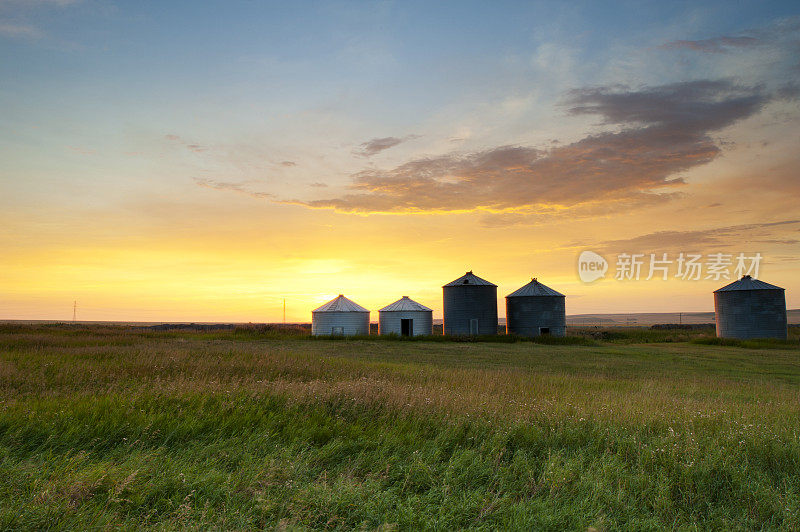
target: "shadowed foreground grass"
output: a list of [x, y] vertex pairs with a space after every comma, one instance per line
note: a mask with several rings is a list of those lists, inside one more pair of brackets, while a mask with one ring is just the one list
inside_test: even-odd
[[66, 328], [14, 326], [0, 331], [0, 528], [90, 528], [155, 526], [161, 528], [375, 528], [660, 529], [669, 528], [800, 529], [800, 348], [790, 344], [760, 349], [688, 343], [617, 343], [598, 340], [589, 345], [358, 340], [325, 341], [275, 334], [145, 332], [113, 327]]

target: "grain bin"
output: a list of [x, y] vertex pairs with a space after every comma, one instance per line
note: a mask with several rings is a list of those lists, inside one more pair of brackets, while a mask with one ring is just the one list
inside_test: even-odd
[[463, 276], [443, 286], [443, 311], [444, 317], [443, 332], [447, 335], [492, 335], [497, 334], [497, 289], [496, 285], [478, 277], [470, 271]]
[[312, 335], [319, 336], [344, 336], [369, 335], [369, 322], [370, 312], [341, 294], [337, 297], [312, 311]]
[[534, 277], [530, 282], [512, 293], [506, 296], [506, 321], [507, 333], [530, 337], [542, 335], [566, 336], [565, 296], [541, 283]]
[[741, 279], [714, 291], [716, 330], [718, 337], [743, 339], [756, 338], [768, 338], [787, 339], [787, 318], [784, 289], [753, 278], [745, 274]]
[[432, 335], [432, 309], [414, 301], [407, 296], [403, 296], [401, 299], [379, 310], [379, 335], [395, 334], [403, 336]]

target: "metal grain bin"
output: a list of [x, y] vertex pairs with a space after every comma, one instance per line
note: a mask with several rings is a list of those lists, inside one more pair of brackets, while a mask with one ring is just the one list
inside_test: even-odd
[[379, 310], [379, 335], [394, 334], [405, 336], [432, 335], [432, 309], [418, 303], [404, 295], [401, 299]]
[[748, 339], [753, 338], [768, 338], [787, 339], [787, 318], [784, 289], [753, 278], [746, 274], [741, 279], [714, 291], [716, 327], [717, 337], [724, 338]]
[[531, 282], [506, 296], [506, 321], [507, 333], [530, 337], [542, 335], [565, 336], [566, 330], [565, 297], [564, 295], [540, 283], [534, 277]]
[[444, 316], [443, 331], [445, 335], [492, 335], [497, 334], [498, 321], [497, 316], [497, 289], [496, 285], [478, 277], [470, 271], [463, 276], [443, 286], [443, 312]]
[[341, 295], [312, 311], [312, 335], [319, 336], [346, 336], [369, 335], [369, 323], [370, 311]]

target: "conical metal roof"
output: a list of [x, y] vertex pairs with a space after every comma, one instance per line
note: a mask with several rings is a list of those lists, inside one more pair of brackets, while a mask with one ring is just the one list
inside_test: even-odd
[[352, 301], [341, 294], [339, 296], [314, 310], [311, 312], [369, 312], [368, 310]]
[[548, 287], [541, 283], [534, 277], [530, 282], [507, 296], [505, 297], [519, 297], [542, 296], [556, 296], [565, 297], [564, 295]]
[[716, 292], [747, 290], [785, 290], [785, 289], [753, 278], [749, 275], [745, 275], [740, 279], [729, 284], [715, 291]]
[[496, 285], [477, 276], [472, 273], [472, 271], [468, 271], [465, 275], [443, 286], [444, 287], [454, 286], [471, 285], [496, 286]]
[[379, 312], [411, 311], [431, 311], [433, 310], [411, 299], [407, 296], [403, 296], [402, 298], [379, 310]]

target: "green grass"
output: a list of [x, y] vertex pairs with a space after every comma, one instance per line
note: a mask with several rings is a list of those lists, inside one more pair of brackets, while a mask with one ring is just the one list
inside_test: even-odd
[[780, 349], [793, 348], [796, 344], [796, 340], [784, 340], [763, 338], [755, 339], [748, 339], [744, 340], [728, 338], [706, 337], [700, 337], [692, 340], [692, 343], [704, 345], [712, 345], [733, 346], [740, 347], [770, 349], [768, 348]]
[[0, 327], [0, 529], [91, 528], [357, 529], [521, 529], [525, 530], [800, 529], [800, 348], [797, 343], [701, 345], [706, 332], [627, 330], [577, 330], [559, 346], [512, 339], [501, 342], [355, 338], [330, 341], [309, 338], [303, 332], [244, 328], [227, 331], [151, 331], [117, 327]]

